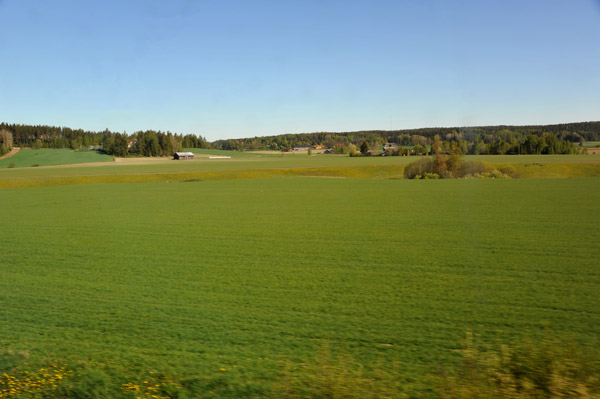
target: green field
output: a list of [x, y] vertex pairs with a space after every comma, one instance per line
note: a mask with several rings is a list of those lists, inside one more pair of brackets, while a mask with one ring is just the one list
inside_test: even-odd
[[[334, 353], [347, 353], [367, 368], [395, 366], [399, 377], [409, 386], [440, 365], [456, 362], [461, 340], [469, 329], [489, 340], [542, 336], [546, 327], [587, 347], [598, 348], [600, 336], [600, 273], [598, 269], [600, 230], [593, 216], [600, 202], [600, 178], [554, 179], [419, 181], [379, 179], [278, 178], [165, 183], [81, 185], [0, 190], [2, 259], [0, 263], [0, 347], [11, 353], [27, 352], [28, 364], [41, 364], [49, 359], [79, 369], [103, 388], [102, 395], [119, 396], [121, 384], [146, 379], [150, 371], [171, 376], [185, 386], [180, 389], [215, 397], [259, 397], [269, 391], [286, 366], [309, 361], [326, 347]], [[199, 381], [195, 387], [186, 386], [185, 381]]]
[[76, 151], [68, 149], [21, 149], [18, 153], [13, 156], [0, 160], [0, 168], [5, 168], [12, 167], [18, 168], [36, 166], [46, 166], [72, 164], [98, 162], [109, 162], [114, 161], [110, 156], [93, 151]]
[[[282, 395], [282, 381], [301, 379], [308, 372], [302, 367], [340, 356], [382, 385], [400, 384], [398, 391], [427, 396], [431, 391], [429, 376], [441, 367], [451, 369], [459, 360], [462, 339], [471, 330], [484, 342], [517, 342], [524, 338], [539, 340], [550, 330], [560, 339], [575, 342], [592, 355], [590, 363], [600, 366], [600, 286], [600, 231], [595, 216], [600, 200], [600, 165], [600, 156], [538, 156], [470, 157], [498, 166], [512, 164], [526, 179], [413, 181], [400, 178], [408, 157], [364, 158], [317, 156], [258, 157], [231, 153], [232, 158], [135, 164], [109, 163], [89, 166], [0, 169], [0, 239], [3, 256], [0, 263], [0, 372], [32, 371], [56, 363], [74, 371], [56, 395], [62, 397], [137, 397], [121, 388], [127, 383], [169, 381], [169, 396], [218, 398], [303, 397]], [[343, 367], [327, 365], [313, 373], [317, 376]], [[361, 379], [353, 370], [344, 384]]]
[[[176, 161], [165, 158], [146, 164], [107, 162], [101, 165], [88, 165], [82, 167], [34, 168], [0, 168], [0, 188], [30, 187], [44, 185], [62, 185], [104, 183], [165, 182], [172, 181], [238, 179], [295, 176], [317, 176], [402, 179], [404, 166], [419, 157], [376, 157], [352, 158], [347, 156], [329, 155], [310, 156], [297, 154], [281, 156], [263, 156], [241, 153], [210, 151], [216, 154], [232, 154], [230, 159], [210, 159], [206, 157], [198, 157], [194, 160]], [[600, 177], [600, 155], [525, 155], [523, 156], [465, 156], [466, 160], [480, 160], [494, 167], [513, 166], [522, 178]]]

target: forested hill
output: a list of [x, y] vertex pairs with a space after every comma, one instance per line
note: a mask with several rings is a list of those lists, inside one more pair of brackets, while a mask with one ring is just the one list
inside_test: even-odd
[[565, 153], [577, 153], [577, 146], [585, 141], [600, 141], [600, 122], [580, 122], [552, 125], [459, 127], [453, 128], [426, 128], [388, 131], [380, 130], [349, 132], [328, 132], [288, 134], [240, 139], [221, 140], [209, 143], [202, 136], [190, 134], [184, 135], [168, 132], [149, 130], [136, 132], [131, 134], [108, 131], [97, 132], [62, 127], [0, 123], [0, 156], [15, 146], [41, 148], [97, 148], [110, 155], [123, 156], [170, 156], [175, 151], [185, 148], [210, 148], [230, 150], [255, 150], [259, 149], [282, 150], [300, 145], [320, 145], [345, 151], [353, 145], [358, 146], [365, 141], [371, 149], [379, 147], [384, 143], [395, 143], [401, 146], [413, 146], [422, 149], [415, 152], [425, 152], [435, 141], [439, 143], [440, 149], [446, 152], [481, 154]]
[[116, 132], [112, 132], [107, 129], [101, 132], [88, 131], [66, 127], [59, 127], [43, 125], [29, 125], [0, 123], [0, 155], [8, 151], [12, 146], [19, 147], [44, 148], [70, 148], [74, 149], [91, 148], [100, 149], [107, 154], [119, 156], [171, 156], [174, 152], [184, 148], [206, 148], [211, 146], [202, 136], [191, 134], [184, 135], [168, 132], [149, 130], [136, 132], [131, 134]]
[[565, 124], [545, 125], [513, 126], [509, 125], [471, 127], [427, 128], [385, 131], [379, 130], [348, 132], [329, 132], [286, 134], [281, 135], [216, 141], [211, 144], [215, 148], [237, 150], [264, 149], [279, 149], [288, 148], [299, 145], [316, 145], [320, 144], [331, 147], [337, 144], [356, 145], [365, 142], [375, 145], [388, 142], [404, 146], [431, 144], [434, 136], [439, 135], [442, 142], [448, 142], [481, 143], [488, 144], [499, 143], [501, 147], [506, 143], [524, 143], [529, 135], [540, 137], [551, 135], [559, 140], [577, 144], [586, 141], [600, 141], [600, 122], [578, 122]]

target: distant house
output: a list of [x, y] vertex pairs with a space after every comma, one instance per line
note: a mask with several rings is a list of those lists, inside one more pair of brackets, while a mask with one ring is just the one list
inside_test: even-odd
[[315, 149], [319, 150], [322, 149], [326, 148], [326, 146], [324, 145], [313, 145], [312, 148]]
[[384, 151], [390, 149], [397, 149], [398, 147], [399, 146], [395, 143], [385, 143], [384, 146]]
[[193, 159], [194, 157], [194, 153], [190, 152], [176, 152], [174, 155], [173, 159], [177, 160], [188, 159]]

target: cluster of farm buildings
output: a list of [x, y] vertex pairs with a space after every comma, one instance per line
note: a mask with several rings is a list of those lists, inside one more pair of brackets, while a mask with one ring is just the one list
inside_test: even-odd
[[[323, 153], [326, 154], [332, 154], [336, 152], [335, 149], [337, 147], [343, 147], [346, 145], [342, 143], [337, 143], [339, 144], [334, 144], [333, 148], [327, 148], [323, 145], [307, 145], [295, 146], [291, 148], [286, 148], [282, 151], [287, 152], [306, 152], [310, 149], [315, 150], [324, 150]], [[368, 155], [376, 156], [377, 155], [384, 155], [388, 154], [393, 151], [399, 151], [399, 146], [395, 143], [384, 143], [380, 149], [372, 149], [368, 151]]]
[[[324, 145], [305, 145], [295, 146], [291, 148], [285, 148], [282, 152], [308, 152], [309, 149], [317, 150], [321, 150], [325, 154], [332, 154], [336, 152], [335, 147], [342, 147], [346, 144], [340, 143], [333, 146], [334, 148], [328, 148]], [[394, 143], [386, 143], [382, 145], [381, 150], [369, 150], [368, 155], [374, 156], [381, 155], [389, 155], [390, 152], [396, 151], [396, 156], [399, 149], [398, 145]], [[173, 159], [177, 160], [181, 160], [194, 159], [194, 152], [175, 152], [173, 158]], [[404, 155], [410, 155], [410, 151], [408, 154], [401, 154]]]

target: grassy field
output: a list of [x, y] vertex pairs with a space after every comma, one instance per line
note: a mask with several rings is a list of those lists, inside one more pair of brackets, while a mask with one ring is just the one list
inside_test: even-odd
[[76, 151], [68, 149], [21, 149], [18, 153], [11, 157], [0, 160], [0, 168], [6, 168], [10, 167], [19, 168], [35, 166], [46, 166], [85, 163], [98, 162], [109, 162], [114, 161], [110, 156], [93, 151]]
[[[117, 184], [96, 184], [0, 190], [0, 240], [4, 254], [0, 261], [0, 348], [5, 348], [0, 365], [60, 363], [79, 371], [83, 392], [96, 392], [95, 397], [133, 397], [120, 389], [124, 383], [144, 384], [152, 372], [170, 379], [180, 392], [199, 397], [265, 397], [288, 367], [292, 370], [325, 351], [347, 354], [367, 369], [395, 370], [395, 377], [410, 389], [423, 390], [420, 380], [438, 366], [454, 364], [467, 329], [490, 341], [542, 336], [547, 327], [589, 348], [600, 348], [600, 273], [598, 269], [600, 230], [593, 217], [600, 202], [600, 178], [425, 181], [350, 178], [280, 177], [229, 180]], [[239, 172], [251, 163], [174, 163], [177, 172]], [[380, 167], [379, 160], [358, 159], [358, 165]], [[320, 167], [341, 167], [329, 158], [322, 157]], [[91, 168], [64, 169], [82, 174], [89, 173]], [[145, 166], [127, 166], [142, 172]], [[310, 165], [299, 161], [293, 167]]]
[[[152, 160], [132, 158], [119, 162], [107, 162], [100, 165], [96, 164], [82, 165], [75, 167], [24, 168], [4, 169], [0, 168], [0, 188], [29, 187], [43, 185], [68, 185], [72, 184], [154, 182], [259, 178], [293, 176], [317, 176], [375, 178], [402, 178], [405, 165], [418, 157], [376, 157], [352, 158], [347, 156], [329, 155], [308, 156], [296, 154], [281, 156], [238, 155], [231, 153], [231, 159], [210, 159], [206, 156], [186, 161], [176, 161], [165, 158]], [[600, 176], [600, 155], [537, 155], [533, 156], [466, 156], [466, 160], [480, 160], [494, 167], [512, 165], [522, 178], [547, 178]]]

